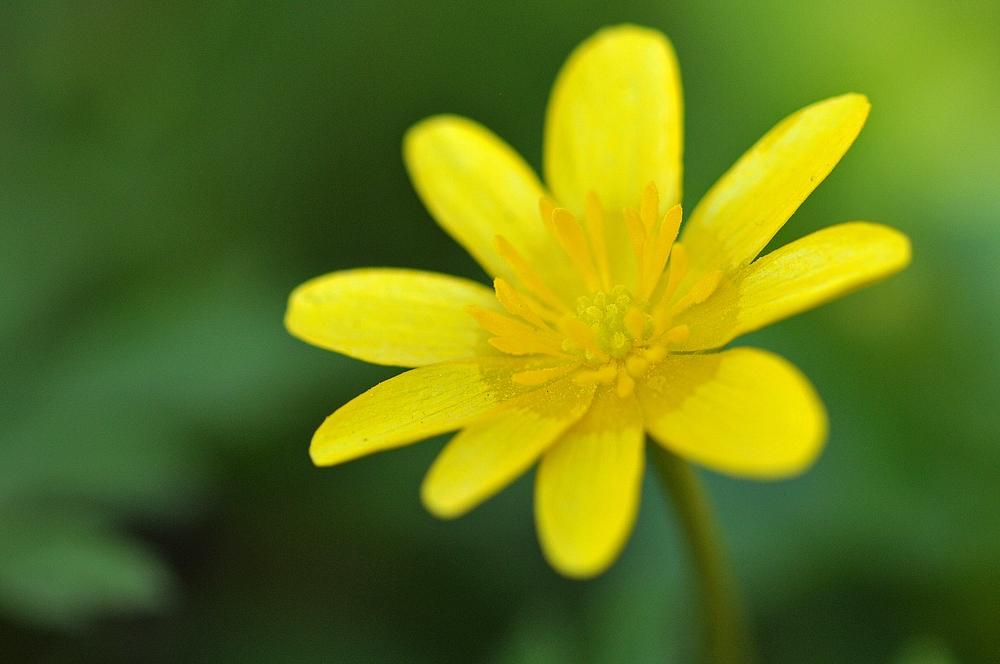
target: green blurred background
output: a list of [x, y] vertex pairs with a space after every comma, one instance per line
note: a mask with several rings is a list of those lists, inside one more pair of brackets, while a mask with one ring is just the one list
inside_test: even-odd
[[297, 283], [334, 269], [366, 265], [410, 266], [486, 279], [471, 259], [434, 224], [411, 189], [400, 159], [404, 129], [429, 114], [446, 111], [472, 116], [505, 137], [538, 168], [546, 94], [561, 63], [575, 45], [603, 25], [631, 21], [663, 29], [678, 49], [686, 97], [685, 204], [688, 210], [733, 161], [780, 118], [811, 102], [848, 91], [866, 92], [875, 106], [866, 128], [840, 165], [779, 234], [776, 245], [832, 223], [854, 219], [881, 221], [905, 230], [914, 240], [914, 265], [889, 281], [741, 340], [787, 355], [811, 377], [831, 411], [830, 445], [813, 471], [791, 482], [756, 484], [704, 474], [738, 569], [763, 662], [974, 663], [1000, 660], [1000, 50], [1000, 2], [970, 0], [769, 0], [497, 2], [357, 0], [272, 3], [10, 0], [0, 10], [0, 662], [491, 662], [504, 663], [698, 662], [697, 597], [683, 543], [654, 477], [647, 477], [636, 532], [616, 566], [591, 583], [566, 581], [545, 565], [534, 537], [530, 475], [457, 522], [437, 522], [420, 505], [416, 488], [441, 439], [326, 469], [312, 468], [306, 452], [312, 430], [342, 402], [394, 373], [306, 346], [281, 328], [285, 297]]

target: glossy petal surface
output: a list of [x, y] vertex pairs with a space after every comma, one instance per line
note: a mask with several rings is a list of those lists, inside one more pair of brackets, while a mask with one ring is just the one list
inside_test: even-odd
[[656, 441], [679, 456], [723, 473], [758, 479], [780, 478], [797, 474], [810, 466], [821, 451], [827, 429], [826, 412], [814, 389], [798, 369], [779, 356], [758, 349], [738, 348], [718, 353], [699, 355], [675, 355], [652, 367], [635, 388], [644, 413], [647, 430]]
[[812, 308], [895, 273], [907, 266], [911, 256], [910, 242], [905, 235], [887, 226], [864, 222], [850, 222], [826, 228], [779, 248], [735, 273], [706, 301], [688, 312], [676, 322], [689, 324], [691, 335], [685, 342], [676, 346], [676, 350], [695, 350], [721, 347], [738, 336]]
[[613, 388], [604, 388], [597, 392], [588, 413], [545, 453], [536, 475], [535, 506], [536, 525], [543, 552], [552, 566], [565, 575], [576, 578], [592, 577], [603, 571], [615, 560], [631, 532], [638, 509], [644, 462], [644, 439], [642, 415], [635, 397], [619, 398]]
[[489, 336], [463, 308], [469, 304], [497, 310], [498, 304], [492, 290], [475, 282], [442, 274], [412, 270], [373, 268], [336, 272], [309, 281], [296, 288], [291, 295], [285, 319], [286, 328], [294, 335], [312, 344], [372, 363], [395, 366], [414, 367], [479, 355], [497, 354], [487, 342]]
[[496, 251], [494, 237], [502, 234], [547, 282], [571, 302], [582, 290], [582, 284], [569, 262], [547, 231], [539, 213], [539, 199], [546, 194], [534, 172], [512, 148], [489, 130], [468, 119], [452, 115], [430, 117], [411, 128], [404, 139], [404, 159], [415, 188], [436, 221], [480, 263], [489, 275], [506, 279], [512, 283], [520, 282]]
[[856, 138], [867, 118], [870, 104], [863, 95], [848, 94], [818, 102], [800, 110], [783, 120], [758, 141], [708, 192], [692, 213], [683, 230], [681, 240], [690, 256], [691, 270], [685, 283], [692, 284], [710, 271], [721, 270], [727, 273], [745, 266], [753, 260], [805, 199], [831, 171]]
[[506, 402], [487, 415], [462, 430], [443, 449], [428, 472], [421, 489], [422, 500], [429, 511], [442, 518], [452, 518], [463, 514], [494, 494], [526, 471], [561, 434], [583, 416], [591, 402], [595, 387], [582, 387], [571, 378], [564, 378], [525, 395]]
[[552, 362], [508, 357], [475, 358], [414, 369], [381, 383], [344, 405], [327, 418], [313, 436], [309, 454], [316, 465], [333, 465], [375, 452], [402, 446], [463, 427], [507, 400], [534, 390], [511, 382], [511, 375], [520, 370], [550, 366]]

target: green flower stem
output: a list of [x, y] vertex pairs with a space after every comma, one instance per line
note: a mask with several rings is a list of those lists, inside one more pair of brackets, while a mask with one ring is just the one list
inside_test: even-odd
[[658, 445], [651, 444], [655, 463], [689, 543], [698, 578], [703, 592], [707, 661], [713, 664], [744, 664], [752, 660], [743, 612], [735, 578], [716, 531], [710, 505], [695, 470], [686, 462]]

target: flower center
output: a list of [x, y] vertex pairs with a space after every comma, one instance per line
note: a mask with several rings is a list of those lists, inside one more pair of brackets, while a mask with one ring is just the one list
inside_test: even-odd
[[520, 283], [520, 291], [501, 277], [494, 280], [497, 299], [510, 316], [474, 306], [465, 307], [482, 328], [495, 335], [488, 343], [510, 355], [547, 355], [559, 360], [553, 367], [516, 373], [511, 379], [520, 384], [538, 385], [571, 374], [579, 384], [617, 384], [618, 395], [627, 397], [649, 366], [666, 358], [669, 346], [685, 342], [690, 332], [685, 324], [673, 326], [672, 319], [692, 305], [700, 303], [715, 290], [723, 273], [716, 271], [705, 276], [682, 297], [674, 297], [689, 268], [682, 244], [675, 242], [681, 220], [680, 205], [673, 206], [660, 220], [658, 192], [651, 181], [644, 190], [640, 209], [625, 208], [624, 221], [636, 262], [637, 278], [634, 288], [611, 284], [611, 265], [607, 248], [602, 209], [594, 191], [588, 195], [582, 224], [569, 212], [542, 197], [539, 206], [543, 224], [573, 264], [582, 282], [593, 295], [579, 297], [575, 311], [559, 297], [506, 238], [498, 234], [495, 239], [496, 249]]
[[[648, 313], [649, 309], [648, 301], [637, 301], [624, 285], [617, 285], [609, 292], [599, 291], [591, 297], [585, 296], [578, 298], [575, 317], [587, 325], [592, 332], [597, 345], [607, 356], [618, 359], [625, 358], [635, 345], [650, 337], [654, 328], [653, 317]], [[593, 364], [600, 360], [594, 354], [578, 346], [570, 339], [566, 339], [561, 347], [566, 352], [579, 357], [584, 357], [589, 363]]]

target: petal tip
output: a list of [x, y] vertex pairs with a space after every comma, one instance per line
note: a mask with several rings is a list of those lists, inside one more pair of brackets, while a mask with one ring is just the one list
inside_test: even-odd
[[282, 322], [285, 329], [289, 334], [307, 343], [315, 345], [308, 332], [305, 320], [308, 316], [308, 294], [315, 283], [325, 277], [318, 277], [304, 282], [293, 289], [288, 298]]
[[[815, 464], [825, 447], [829, 432], [829, 418], [827, 410], [816, 388], [802, 370], [785, 358], [775, 353], [758, 349], [746, 349], [770, 357], [773, 362], [784, 367], [786, 374], [787, 388], [786, 402], [798, 401], [797, 407], [791, 409], [797, 411], [799, 444], [790, 446], [794, 452], [776, 457], [771, 462], [763, 464], [756, 470], [749, 469], [748, 477], [762, 481], [788, 479], [804, 474]], [[792, 396], [796, 390], [799, 393], [797, 399]], [[796, 427], [789, 422], [790, 429]]]
[[404, 162], [409, 169], [418, 156], [418, 152], [428, 139], [459, 127], [463, 127], [473, 124], [471, 120], [455, 114], [443, 113], [424, 118], [413, 125], [404, 133], [402, 144]]
[[582, 43], [579, 48], [585, 45], [622, 41], [628, 41], [645, 42], [665, 46], [672, 51], [672, 45], [664, 33], [656, 29], [631, 23], [623, 23], [616, 25], [603, 27]]
[[579, 44], [569, 56], [556, 82], [579, 65], [593, 57], [600, 59], [621, 57], [627, 54], [645, 53], [647, 57], [651, 56], [655, 59], [667, 63], [677, 76], [676, 52], [669, 38], [659, 30], [635, 24], [626, 23], [602, 28]]
[[370, 451], [350, 446], [343, 432], [342, 423], [344, 407], [342, 407], [325, 418], [323, 422], [316, 430], [311, 439], [309, 449], [309, 456], [315, 466], [324, 467], [338, 465], [365, 455]]
[[443, 492], [439, 490], [433, 479], [433, 466], [426, 476], [420, 487], [420, 500], [427, 511], [438, 519], [447, 520], [453, 520], [465, 514], [471, 508], [464, 505], [461, 501], [457, 501]]
[[913, 254], [912, 242], [909, 236], [895, 228], [881, 224], [871, 224], [876, 227], [885, 235], [886, 240], [885, 244], [888, 250], [894, 252], [894, 259], [889, 266], [889, 268], [884, 276], [888, 276], [904, 269], [912, 262]]
[[844, 108], [845, 114], [857, 114], [861, 120], [862, 124], [866, 121], [872, 106], [870, 100], [865, 94], [850, 92], [819, 102], [819, 104], [827, 104], [839, 106]]
[[888, 277], [906, 268], [912, 261], [912, 242], [908, 235], [893, 227], [880, 223], [865, 221], [854, 221], [828, 227], [832, 229], [842, 228], [847, 229], [857, 229], [865, 235], [868, 243], [879, 247], [881, 254], [879, 262], [882, 269], [871, 278], [872, 282]]
[[331, 466], [336, 465], [344, 460], [337, 457], [328, 447], [324, 445], [320, 435], [322, 427], [314, 433], [309, 449], [309, 456], [315, 466], [320, 467]]
[[750, 474], [749, 478], [761, 481], [777, 481], [791, 479], [803, 475], [815, 465], [825, 448], [829, 433], [829, 418], [825, 407], [818, 395], [815, 395], [813, 430], [802, 436], [806, 443], [801, 446], [799, 455], [785, 458], [783, 464], [762, 468], [758, 473]]
[[609, 553], [592, 556], [577, 556], [569, 555], [546, 543], [544, 539], [539, 538], [542, 552], [545, 559], [553, 569], [563, 576], [575, 580], [587, 580], [595, 578], [610, 568], [617, 558], [621, 547], [617, 547]]
[[474, 500], [470, 500], [470, 496], [465, 492], [456, 489], [454, 481], [450, 483], [442, 477], [441, 466], [443, 455], [439, 455], [425, 475], [419, 489], [420, 500], [427, 511], [436, 518], [444, 520], [453, 520], [467, 513], [479, 503]]
[[870, 107], [871, 105], [869, 98], [864, 93], [848, 92], [838, 97], [834, 97], [834, 99], [850, 100], [852, 103], [856, 104], [860, 107]]
[[581, 581], [585, 581], [595, 578], [604, 572], [611, 565], [611, 561], [603, 562], [599, 565], [587, 566], [576, 566], [572, 563], [567, 564], [565, 563], [561, 564], [556, 560], [547, 556], [546, 559], [553, 568], [562, 575], [570, 579]]
[[891, 227], [885, 226], [886, 229], [894, 234], [895, 238], [896, 251], [898, 252], [897, 266], [897, 271], [906, 268], [912, 261], [913, 253], [912, 240], [904, 233]]
[[657, 401], [654, 391], [643, 392], [649, 434], [657, 444], [689, 461], [726, 475], [757, 481], [771, 481], [790, 478], [803, 473], [814, 464], [824, 448], [828, 430], [828, 415], [819, 395], [804, 373], [787, 360], [772, 352], [746, 347], [736, 347], [717, 354], [684, 356], [674, 368], [683, 393], [674, 398]]
[[800, 419], [799, 442], [794, 453], [782, 456], [756, 469], [748, 469], [747, 478], [763, 481], [774, 481], [790, 479], [804, 474], [814, 466], [825, 448], [829, 433], [829, 416], [826, 408], [814, 385], [800, 369], [786, 359], [776, 354], [768, 353], [777, 361], [784, 364], [792, 380], [797, 383], [800, 394]]

